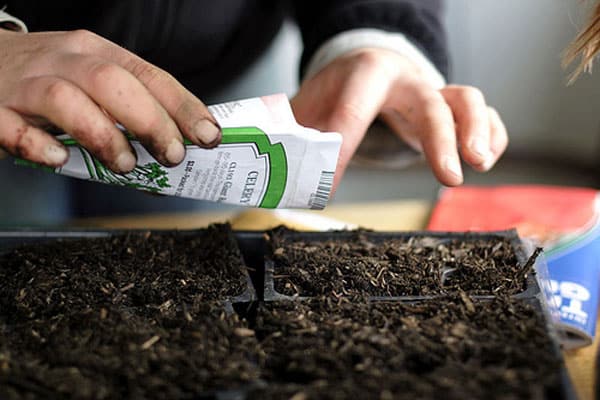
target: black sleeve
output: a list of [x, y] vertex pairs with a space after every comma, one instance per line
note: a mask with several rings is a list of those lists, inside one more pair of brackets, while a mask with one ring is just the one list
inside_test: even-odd
[[446, 77], [448, 70], [448, 59], [445, 32], [442, 21], [443, 15], [441, 0], [294, 0], [294, 15], [300, 28], [304, 44], [304, 50], [301, 61], [301, 73], [303, 74], [307, 63], [320, 45], [333, 36], [344, 31], [361, 28], [375, 28], [391, 32], [398, 32], [403, 34], [414, 44], [419, 47]]

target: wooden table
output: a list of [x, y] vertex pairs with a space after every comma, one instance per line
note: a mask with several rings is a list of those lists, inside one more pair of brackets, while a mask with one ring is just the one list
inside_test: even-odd
[[[349, 227], [359, 226], [376, 230], [387, 231], [422, 230], [426, 225], [432, 205], [422, 201], [395, 201], [391, 202], [339, 205], [334, 205], [321, 212], [305, 211], [292, 212], [287, 211], [251, 209], [240, 212], [208, 213], [202, 214], [169, 214], [146, 216], [136, 216], [113, 218], [89, 219], [75, 222], [76, 226], [118, 228], [181, 229], [200, 228], [214, 222], [230, 221], [234, 229], [243, 230], [264, 230], [282, 224], [298, 229], [311, 230], [324, 230], [332, 227], [339, 228], [345, 225]], [[577, 350], [565, 351], [564, 354], [567, 367], [579, 398], [585, 400], [594, 398], [595, 359], [599, 341], [600, 329], [597, 328], [596, 339], [592, 345]]]

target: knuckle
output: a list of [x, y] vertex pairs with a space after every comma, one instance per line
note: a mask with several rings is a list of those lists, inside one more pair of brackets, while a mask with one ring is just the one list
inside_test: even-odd
[[114, 81], [114, 79], [119, 73], [119, 67], [115, 64], [107, 62], [97, 62], [90, 67], [88, 71], [88, 78], [92, 87], [96, 89], [103, 86], [107, 85], [108, 82]]
[[438, 106], [441, 104], [446, 104], [446, 101], [443, 95], [438, 91], [422, 85], [416, 89], [416, 96], [419, 101], [425, 105]]
[[66, 33], [66, 40], [67, 46], [75, 52], [80, 53], [95, 47], [96, 44], [100, 42], [100, 37], [96, 34], [88, 30], [84, 29], [78, 29]]
[[148, 86], [153, 85], [168, 80], [169, 74], [157, 67], [149, 63], [142, 60], [133, 59], [135, 60], [130, 61], [126, 68], [139, 80], [143, 82]]
[[32, 135], [31, 126], [24, 124], [16, 127], [16, 133], [13, 148], [14, 153], [18, 156], [27, 159], [31, 159], [33, 155], [34, 143], [34, 135]]
[[461, 96], [465, 102], [470, 103], [485, 103], [484, 95], [483, 95], [482, 91], [477, 88], [471, 86], [467, 86], [463, 88], [461, 92]]
[[139, 124], [138, 130], [140, 131], [139, 133], [147, 134], [155, 132], [162, 132], [164, 135], [166, 131], [164, 128], [165, 126], [165, 121], [163, 117], [157, 112], [153, 112], [152, 114], [142, 120]]
[[56, 79], [51, 81], [46, 87], [44, 93], [46, 100], [52, 104], [57, 104], [62, 105], [67, 102], [73, 97], [74, 93], [74, 89], [72, 85], [68, 82], [63, 80]]
[[358, 65], [363, 68], [368, 69], [378, 68], [381, 64], [382, 60], [381, 52], [375, 51], [366, 50], [358, 53], [355, 60]]
[[369, 50], [365, 51], [359, 52], [357, 56], [359, 61], [365, 64], [366, 65], [371, 65], [376, 63], [379, 62], [380, 58], [379, 53], [374, 51], [370, 51]]

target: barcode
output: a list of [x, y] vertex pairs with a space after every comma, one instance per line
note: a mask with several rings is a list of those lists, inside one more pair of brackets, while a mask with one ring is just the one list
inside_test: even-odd
[[328, 199], [332, 188], [334, 175], [334, 171], [322, 171], [318, 184], [317, 191], [310, 196], [309, 205], [311, 209], [319, 210], [324, 209], [327, 204]]

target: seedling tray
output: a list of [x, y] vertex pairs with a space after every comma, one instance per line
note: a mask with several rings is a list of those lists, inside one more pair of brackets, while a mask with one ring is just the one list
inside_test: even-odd
[[[395, 232], [362, 232], [352, 231], [330, 232], [297, 232], [284, 229], [271, 231], [265, 268], [264, 299], [270, 301], [317, 296], [327, 294], [337, 297], [348, 296], [366, 296], [371, 300], [387, 300], [410, 301], [442, 296], [462, 291], [477, 298], [492, 298], [499, 294], [509, 294], [517, 298], [531, 298], [541, 295], [537, 272], [539, 265], [538, 261], [528, 270], [526, 266], [530, 256], [515, 231], [505, 231], [489, 233]], [[384, 287], [386, 278], [409, 276], [414, 277], [402, 285]], [[479, 275], [490, 280], [494, 287], [477, 287]], [[461, 287], [460, 274], [466, 274], [472, 278], [465, 287]], [[467, 243], [473, 243], [473, 248], [467, 249], [459, 247]], [[463, 266], [467, 262], [473, 264], [478, 258], [481, 264]], [[506, 279], [493, 279], [501, 274], [506, 274]], [[474, 256], [468, 255], [468, 250], [473, 250]], [[415, 249], [423, 250], [420, 254]]]
[[[5, 294], [20, 289], [0, 302], [0, 362], [4, 367], [5, 376], [0, 370], [0, 399], [70, 397], [97, 399], [108, 396], [146, 398], [195, 398], [232, 400], [243, 399], [248, 389], [258, 384], [257, 343], [247, 322], [235, 313], [234, 307], [257, 302], [257, 296], [233, 232], [220, 225], [204, 229], [184, 232], [103, 230], [44, 231], [24, 230], [0, 232], [0, 275], [14, 269], [14, 276], [0, 282], [0, 291]], [[236, 294], [215, 297], [214, 293], [231, 293], [220, 289], [218, 279], [202, 279], [203, 268], [225, 278], [231, 268]], [[232, 267], [217, 271], [198, 256], [208, 259], [221, 257]], [[194, 286], [212, 281], [218, 291], [194, 294]], [[139, 273], [127, 267], [123, 252], [134, 262], [138, 259], [151, 265], [140, 264]], [[114, 264], [125, 268], [111, 268], [111, 260], [105, 253], [107, 248], [114, 251]], [[180, 251], [189, 253], [190, 257], [177, 257]], [[175, 262], [183, 268], [165, 268]], [[131, 279], [132, 284], [122, 286], [123, 279]], [[89, 288], [89, 295], [81, 290]], [[88, 277], [80, 271], [89, 271]], [[43, 277], [49, 277], [47, 286]], [[79, 294], [73, 299], [71, 292]]]
[[[394, 329], [402, 329], [402, 335], [411, 334], [421, 337], [423, 332], [410, 333], [412, 317], [399, 321], [393, 308], [421, 310], [433, 302], [445, 303], [460, 310], [483, 303], [497, 302], [496, 296], [470, 295], [464, 291], [424, 296], [371, 296], [365, 299], [352, 296], [345, 297], [317, 296], [302, 299], [297, 296], [288, 296], [275, 292], [273, 283], [269, 284], [274, 268], [270, 243], [266, 232], [233, 232], [248, 272], [249, 287], [242, 295], [231, 298], [225, 303], [233, 306], [225, 314], [231, 317], [241, 316], [240, 324], [230, 340], [241, 345], [231, 354], [243, 354], [242, 363], [252, 376], [243, 384], [227, 385], [198, 393], [192, 398], [231, 400], [278, 398], [307, 395], [311, 398], [321, 398], [325, 395], [353, 394], [356, 382], [376, 397], [377, 393], [394, 398], [405, 398], [397, 390], [417, 379], [431, 380], [433, 375], [424, 372], [419, 375], [418, 370], [436, 365], [427, 358], [428, 351], [415, 352], [404, 346], [398, 353], [387, 344], [389, 340], [400, 340]], [[309, 308], [320, 301], [339, 308], [342, 317], [359, 319], [353, 322], [366, 329], [373, 325], [372, 335], [355, 339], [374, 347], [370, 364], [357, 353], [352, 365], [358, 365], [359, 372], [349, 372], [347, 379], [337, 380], [328, 378], [312, 380], [313, 374], [294, 363], [293, 354], [300, 355], [300, 363], [318, 361], [320, 356], [309, 358], [319, 353], [308, 347], [303, 347], [307, 354], [293, 353], [285, 347], [286, 337], [309, 337], [316, 334], [314, 330], [281, 320], [265, 321], [265, 316], [274, 309], [292, 307], [296, 304]], [[528, 274], [522, 290], [503, 297], [503, 301], [514, 302], [517, 312], [503, 316], [508, 322], [521, 317], [521, 307], [530, 306], [531, 312], [543, 321], [534, 331], [546, 339], [542, 354], [551, 355], [543, 359], [556, 365], [555, 378], [543, 384], [532, 398], [574, 399], [574, 393], [563, 363], [556, 337], [543, 301], [535, 271], [538, 267], [537, 263], [532, 273]], [[109, 237], [146, 231], [100, 230], [39, 231], [33, 230], [0, 231], [0, 255], [22, 245], [89, 238]], [[426, 237], [440, 244], [446, 244], [453, 240], [474, 240], [499, 237], [509, 238], [519, 263], [525, 264], [529, 256], [513, 231], [488, 234], [453, 234], [421, 232], [383, 233], [365, 232], [370, 241], [374, 244], [393, 238]], [[360, 373], [376, 377], [369, 370], [390, 363], [393, 367], [395, 355], [406, 359], [417, 374], [412, 376], [387, 368], [390, 385], [375, 378], [371, 380], [361, 380]], [[352, 232], [306, 233], [289, 232], [290, 237], [314, 242], [331, 240], [344, 241], [352, 237]], [[359, 320], [366, 314], [354, 312], [362, 307], [374, 307], [381, 318], [389, 317], [391, 326], [383, 320]], [[504, 393], [496, 392], [498, 397], [523, 394], [517, 380], [508, 386], [498, 387]], [[448, 391], [432, 392], [423, 391], [417, 382], [417, 392], [424, 398], [436, 398], [441, 393], [449, 393], [445, 398], [457, 398], [458, 393]], [[331, 331], [323, 339], [329, 344], [335, 337], [337, 316], [323, 318], [334, 324], [324, 325]], [[162, 339], [155, 342], [150, 338], [143, 344], [152, 351], [160, 349]], [[500, 363], [496, 372], [508, 371], [509, 378], [517, 366]], [[448, 337], [460, 344], [461, 326]], [[514, 339], [528, 348], [531, 338], [521, 337]], [[0, 367], [5, 360], [6, 349], [0, 344]], [[54, 392], [43, 392], [43, 386], [36, 398], [46, 398]], [[297, 321], [315, 316], [304, 312], [298, 315]], [[150, 231], [152, 235], [174, 233], [171, 231]], [[0, 369], [0, 394], [5, 383]], [[195, 235], [198, 231], [183, 231], [181, 235]], [[426, 324], [431, 324], [437, 318], [433, 313]], [[444, 374], [444, 369], [434, 370], [433, 374]], [[194, 356], [190, 352], [188, 362], [194, 363]], [[0, 328], [5, 329], [3, 320], [0, 313]], [[321, 368], [327, 374], [328, 367], [326, 362]], [[353, 329], [351, 325], [340, 324], [347, 329]], [[440, 354], [433, 352], [430, 356], [439, 358]], [[535, 353], [530, 349], [530, 355], [535, 361]], [[509, 353], [503, 354], [509, 360], [513, 359]], [[440, 319], [446, 314], [440, 309]], [[468, 326], [472, 332], [478, 326]], [[332, 362], [339, 356], [334, 352]], [[492, 358], [486, 362], [498, 362]], [[494, 382], [487, 382], [493, 388]], [[489, 353], [499, 357], [499, 353]], [[281, 356], [291, 356], [287, 360]], [[468, 355], [468, 342], [465, 346]], [[165, 329], [178, 328], [166, 326]]]
[[301, 300], [265, 302], [259, 309], [255, 329], [267, 356], [266, 377], [270, 385], [256, 392], [250, 398], [270, 398], [277, 392], [286, 393], [289, 397], [300, 390], [310, 398], [365, 398], [385, 393], [388, 398], [484, 398], [571, 399], [575, 397], [554, 337], [546, 334], [548, 329], [540, 305], [533, 301], [513, 298], [464, 300], [459, 295], [408, 302], [383, 302], [360, 304], [346, 298], [314, 298]]
[[[170, 230], [59, 230], [50, 231], [29, 230], [24, 230], [0, 231], [0, 255], [4, 254], [18, 247], [32, 245], [48, 244], [61, 242], [66, 243], [74, 240], [117, 237], [127, 235], [163, 236], [176, 235], [180, 237], [194, 238], [200, 235], [206, 235], [205, 230], [201, 229], [197, 230], [176, 231]], [[239, 263], [244, 280], [241, 291], [237, 294], [232, 296], [228, 296], [222, 300], [228, 303], [235, 303], [252, 302], [257, 300], [257, 293], [248, 269], [237, 243], [236, 233], [231, 230], [230, 243], [224, 244], [231, 247], [234, 252], [239, 254], [240, 259]], [[205, 240], [210, 240], [209, 234]]]

